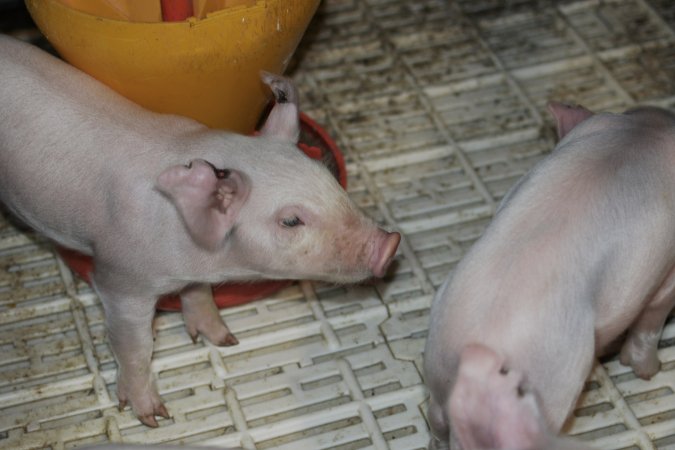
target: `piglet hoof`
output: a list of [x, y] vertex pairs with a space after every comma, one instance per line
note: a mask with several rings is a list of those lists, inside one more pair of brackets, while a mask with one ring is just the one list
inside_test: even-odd
[[201, 335], [214, 345], [221, 346], [230, 346], [238, 344], [238, 340], [232, 334], [220, 315], [220, 314], [214, 303], [210, 286], [197, 284], [190, 286], [181, 292], [181, 300], [183, 317], [185, 322], [186, 329], [193, 342], [196, 343], [199, 335]]
[[[168, 412], [163, 404], [160, 404], [153, 412], [153, 414], [139, 415], [138, 418], [143, 424], [149, 427], [156, 428], [159, 426], [156, 419], [155, 420], [155, 415], [159, 415], [165, 418], [170, 418]], [[118, 406], [118, 411], [121, 412], [126, 408], [127, 404], [127, 400], [120, 400]]]
[[646, 351], [637, 349], [632, 343], [627, 341], [621, 351], [619, 359], [622, 365], [631, 367], [636, 375], [640, 378], [645, 380], [649, 380], [661, 369], [661, 363], [655, 351]]
[[239, 342], [222, 320], [218, 315], [184, 315], [186, 322], [186, 328], [193, 342], [196, 343], [200, 334], [213, 344], [217, 346], [228, 346], [237, 345]]
[[159, 406], [155, 408], [152, 414], [144, 415], [138, 417], [141, 422], [148, 427], [157, 428], [159, 425], [155, 417], [156, 416], [160, 416], [168, 420], [171, 417], [168, 412], [166, 408], [162, 403]]
[[633, 368], [635, 374], [640, 378], [648, 381], [659, 372], [660, 368], [660, 362], [659, 362], [655, 366], [646, 368], [646, 370], [643, 370], [643, 368]]
[[217, 346], [230, 346], [237, 345], [239, 342], [237, 338], [230, 332], [229, 328], [223, 324], [219, 327], [217, 323], [215, 326], [207, 327], [199, 327], [199, 328], [188, 326], [188, 331], [193, 343], [197, 344], [197, 339], [200, 334], [205, 337], [208, 341]]
[[157, 428], [159, 425], [157, 421], [154, 416], [155, 415], [148, 415], [146, 416], [140, 416], [138, 417], [141, 422], [145, 425], [152, 428]]
[[157, 428], [159, 425], [157, 421], [156, 416], [160, 416], [166, 419], [172, 418], [171, 417], [166, 408], [161, 402], [159, 405], [155, 405], [152, 412], [147, 414], [137, 414], [138, 420], [148, 427]]
[[155, 388], [151, 385], [149, 390], [147, 386], [138, 389], [128, 389], [126, 384], [118, 380], [118, 394], [119, 402], [118, 406], [120, 413], [129, 403], [137, 418], [145, 425], [154, 428], [159, 426], [155, 416], [160, 416], [167, 419], [171, 417]]
[[214, 342], [215, 345], [220, 346], [231, 346], [239, 344], [238, 340], [232, 333], [228, 333], [223, 339], [217, 342]]
[[[211, 343], [217, 346], [233, 346], [239, 344], [238, 339], [228, 330], [222, 337], [218, 337], [212, 336], [207, 338]], [[196, 344], [198, 339], [199, 333], [189, 333], [192, 340], [193, 344]]]
[[211, 329], [207, 331], [203, 330], [194, 333], [189, 333], [192, 339], [193, 343], [197, 344], [196, 343], [200, 332], [208, 341], [217, 346], [233, 346], [239, 343], [238, 339], [232, 334], [226, 326], [223, 326], [223, 328]]
[[631, 367], [636, 375], [638, 377], [645, 380], [650, 380], [655, 374], [659, 372], [661, 365], [661, 363], [657, 357], [651, 358], [646, 358], [642, 361], [634, 359], [632, 356], [622, 351], [620, 357], [620, 361], [622, 365]]

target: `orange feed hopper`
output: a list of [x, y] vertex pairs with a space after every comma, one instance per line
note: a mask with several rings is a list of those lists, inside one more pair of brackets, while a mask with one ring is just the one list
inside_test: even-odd
[[[26, 0], [29, 11], [42, 32], [65, 60], [111, 87], [124, 96], [153, 111], [178, 114], [191, 117], [211, 127], [246, 133], [251, 133], [269, 97], [269, 93], [260, 81], [259, 72], [263, 70], [282, 74], [319, 4], [319, 0], [177, 0], [163, 2], [153, 0]], [[188, 6], [194, 15], [184, 20], [168, 22], [162, 20], [162, 2], [174, 7], [164, 12], [170, 15], [180, 11], [181, 5]]]

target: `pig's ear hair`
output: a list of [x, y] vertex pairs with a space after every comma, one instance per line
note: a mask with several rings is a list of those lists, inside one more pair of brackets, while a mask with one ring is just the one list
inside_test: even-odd
[[298, 95], [297, 89], [291, 80], [262, 70], [261, 75], [263, 82], [269, 86], [275, 97], [275, 103], [260, 131], [261, 135], [274, 137], [289, 141], [297, 144], [300, 133]]
[[561, 139], [568, 133], [578, 124], [594, 114], [594, 113], [580, 105], [572, 106], [557, 102], [551, 100], [547, 106], [550, 112], [556, 120], [558, 138]]
[[248, 196], [249, 184], [246, 176], [235, 170], [217, 169], [208, 162], [201, 160], [195, 160], [187, 165], [179, 165], [170, 167], [160, 174], [157, 180], [157, 189], [169, 198], [174, 204], [182, 218], [191, 236], [198, 245], [213, 251], [219, 247], [234, 224], [240, 208], [245, 202]]

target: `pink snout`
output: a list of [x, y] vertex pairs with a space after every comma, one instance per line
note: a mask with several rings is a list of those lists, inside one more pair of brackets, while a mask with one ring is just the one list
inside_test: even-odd
[[383, 277], [386, 273], [388, 267], [393, 259], [401, 239], [400, 233], [392, 232], [380, 231], [377, 235], [372, 254], [370, 267], [374, 276], [377, 277]]

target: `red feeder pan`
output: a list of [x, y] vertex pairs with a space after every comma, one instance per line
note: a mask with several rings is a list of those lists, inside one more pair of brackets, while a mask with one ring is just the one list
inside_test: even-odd
[[[301, 135], [298, 147], [310, 157], [323, 162], [333, 174], [345, 190], [347, 186], [346, 168], [343, 156], [335, 143], [321, 127], [304, 113], [300, 113]], [[282, 280], [280, 281], [270, 281], [222, 284], [213, 288], [213, 297], [218, 308], [222, 308], [244, 304], [267, 296], [291, 284], [291, 280]], [[90, 276], [93, 271], [93, 262], [91, 257], [61, 247], [57, 247], [58, 252], [70, 269], [81, 278], [90, 284]], [[158, 310], [177, 311], [181, 309], [179, 295], [172, 294], [160, 298], [157, 305]]]

